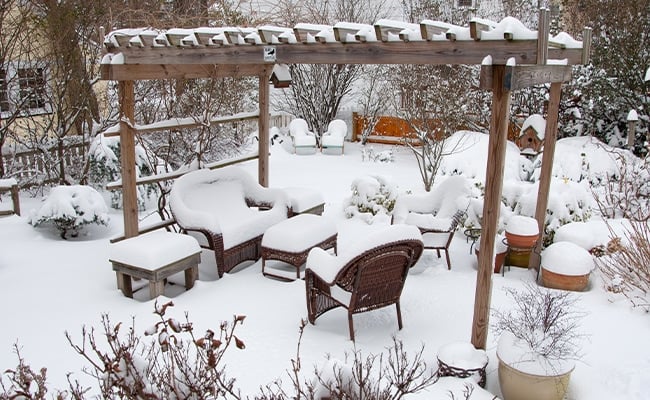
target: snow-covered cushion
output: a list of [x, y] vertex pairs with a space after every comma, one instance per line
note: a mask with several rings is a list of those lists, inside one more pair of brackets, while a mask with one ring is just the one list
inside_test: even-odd
[[[266, 229], [287, 218], [289, 200], [285, 193], [278, 189], [265, 188], [254, 181], [250, 175], [238, 167], [226, 167], [218, 170], [199, 170], [186, 174], [175, 181], [170, 196], [170, 206], [176, 220], [183, 227], [209, 230], [214, 233], [223, 235], [224, 250], [263, 234]], [[261, 212], [247, 205], [246, 198], [252, 199], [257, 203], [268, 203], [273, 205], [272, 209]]]
[[414, 226], [402, 224], [385, 226], [381, 230], [376, 231], [348, 246], [347, 250], [337, 255], [333, 255], [317, 247], [310, 250], [306, 263], [306, 268], [310, 269], [322, 279], [329, 284], [333, 283], [341, 269], [347, 265], [351, 260], [367, 251], [379, 246], [393, 242], [405, 240], [422, 240], [422, 236], [418, 228]]

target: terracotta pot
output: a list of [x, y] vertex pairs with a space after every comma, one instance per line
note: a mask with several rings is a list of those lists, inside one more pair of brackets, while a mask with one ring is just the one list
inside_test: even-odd
[[511, 233], [506, 230], [505, 234], [508, 245], [512, 248], [528, 249], [532, 249], [535, 245], [539, 237], [539, 234], [531, 235], [522, 235]]
[[548, 288], [576, 291], [583, 291], [587, 288], [589, 281], [589, 273], [582, 275], [569, 275], [561, 274], [547, 270], [542, 265], [541, 275], [542, 285]]
[[503, 400], [562, 400], [566, 394], [572, 370], [559, 375], [534, 375], [523, 372], [505, 363], [499, 357], [498, 372], [499, 382]]
[[[506, 251], [502, 251], [504, 252], [496, 253], [494, 255], [494, 273], [500, 273], [505, 261], [507, 253]], [[475, 254], [477, 258], [477, 260], [480, 258], [479, 249], [475, 249]]]

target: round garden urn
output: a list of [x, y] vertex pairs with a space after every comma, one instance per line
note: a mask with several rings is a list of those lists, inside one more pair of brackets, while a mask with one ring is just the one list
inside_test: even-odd
[[497, 349], [498, 367], [498, 377], [503, 400], [562, 400], [568, 388], [571, 374], [575, 366], [575, 362], [568, 360], [548, 360], [533, 351], [522, 341], [516, 338], [509, 332], [504, 332], [501, 336]]
[[576, 291], [583, 291], [587, 289], [589, 282], [589, 276], [595, 265], [592, 255], [585, 249], [576, 244], [566, 241], [560, 241], [552, 244], [541, 253], [541, 277], [542, 285], [549, 288]]

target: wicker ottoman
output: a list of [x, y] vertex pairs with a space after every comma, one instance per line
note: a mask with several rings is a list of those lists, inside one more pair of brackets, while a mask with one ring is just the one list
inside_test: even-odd
[[[301, 267], [305, 264], [309, 251], [316, 246], [326, 250], [332, 248], [336, 251], [337, 230], [335, 224], [322, 216], [311, 214], [299, 214], [268, 228], [263, 235], [262, 244], [262, 271], [264, 275], [287, 281], [291, 281], [301, 278]], [[286, 270], [277, 265], [273, 267], [267, 266], [267, 260], [278, 260], [290, 265], [290, 269]], [[292, 273], [295, 268], [295, 275]]]

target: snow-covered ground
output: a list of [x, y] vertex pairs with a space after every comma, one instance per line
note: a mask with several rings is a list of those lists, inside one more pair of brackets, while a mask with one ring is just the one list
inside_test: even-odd
[[[17, 361], [12, 345], [17, 344], [24, 359], [35, 368], [46, 367], [49, 381], [54, 388], [66, 388], [66, 372], [88, 385], [93, 380], [81, 371], [84, 361], [67, 343], [64, 332], [79, 342], [83, 326], [100, 328], [101, 314], [108, 314], [113, 322], [122, 321], [128, 325], [134, 317], [136, 331], [141, 333], [155, 321], [154, 301], [146, 300], [147, 289], [136, 292], [135, 299], [125, 298], [117, 288], [115, 275], [108, 260], [109, 239], [122, 231], [122, 211], [111, 210], [109, 227], [92, 227], [78, 238], [64, 242], [54, 230], [33, 227], [27, 223], [30, 210], [39, 208], [41, 200], [22, 195], [23, 216], [0, 217], [0, 370], [16, 367]], [[452, 269], [448, 271], [444, 258], [437, 258], [435, 252], [427, 250], [408, 276], [401, 300], [404, 330], [398, 331], [394, 307], [355, 315], [356, 345], [348, 339], [347, 316], [343, 309], [330, 311], [305, 329], [301, 350], [303, 370], [310, 377], [313, 365], [323, 365], [326, 355], [339, 359], [355, 349], [365, 354], [378, 354], [391, 345], [393, 335], [403, 342], [407, 351], [416, 352], [423, 344], [425, 358], [430, 366], [435, 367], [437, 350], [449, 343], [470, 340], [474, 301], [477, 261], [461, 229], [451, 244]], [[288, 381], [285, 373], [295, 352], [301, 318], [306, 318], [305, 290], [303, 281], [283, 282], [262, 277], [261, 262], [247, 263], [218, 280], [213, 253], [203, 251], [199, 280], [191, 290], [185, 292], [180, 285], [167, 286], [165, 295], [172, 298], [175, 305], [168, 313], [181, 320], [187, 311], [198, 332], [210, 328], [217, 329], [221, 320], [230, 320], [235, 313], [248, 316], [236, 333], [246, 344], [245, 350], [231, 349], [226, 360], [230, 377], [235, 377], [243, 392], [252, 395], [262, 386], [280, 377]], [[639, 400], [650, 398], [650, 348], [647, 344], [650, 326], [647, 313], [604, 291], [598, 273], [593, 272], [589, 291], [578, 293], [580, 306], [587, 314], [581, 326], [586, 338], [583, 344], [584, 359], [578, 362], [569, 387], [568, 399], [608, 400], [613, 399]], [[358, 177], [369, 175], [381, 176], [394, 182], [401, 193], [422, 193], [422, 185], [413, 155], [405, 148], [373, 145], [375, 152], [393, 149], [394, 162], [362, 161], [360, 144], [347, 143], [342, 156], [320, 154], [301, 156], [291, 155], [286, 141], [271, 148], [270, 187], [302, 186], [320, 191], [326, 200], [325, 216], [336, 222], [339, 232], [339, 249], [343, 250], [374, 227], [358, 218], [346, 219], [343, 210], [344, 201], [351, 196], [350, 184]], [[513, 267], [502, 275], [493, 275], [492, 308], [510, 307], [503, 287], [518, 287], [537, 278], [534, 271]], [[488, 343], [487, 391], [500, 396], [495, 350], [498, 338], [490, 332]], [[449, 159], [456, 169], [471, 171], [485, 158], [471, 152]], [[529, 185], [517, 181], [518, 171], [509, 171], [503, 195], [515, 192], [512, 186]], [[257, 172], [257, 162], [247, 162], [242, 166], [254, 176]], [[443, 389], [422, 398], [451, 398]], [[477, 391], [473, 398], [492, 398]], [[588, 228], [573, 234], [590, 236]], [[438, 177], [438, 184], [443, 184], [446, 177]], [[182, 283], [182, 277], [171, 279]]]

